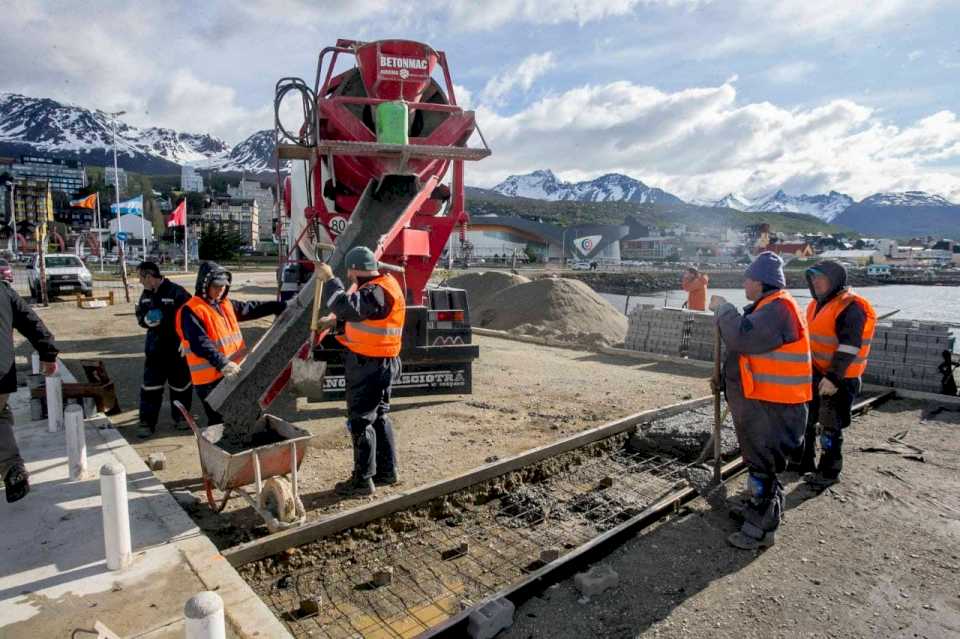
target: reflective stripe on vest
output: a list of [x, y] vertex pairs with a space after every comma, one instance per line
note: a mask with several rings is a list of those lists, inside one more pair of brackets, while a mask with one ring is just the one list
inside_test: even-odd
[[795, 404], [804, 403], [812, 399], [812, 367], [808, 332], [800, 309], [793, 297], [786, 290], [781, 290], [760, 300], [754, 308], [754, 312], [775, 301], [780, 300], [789, 308], [800, 335], [798, 340], [784, 344], [772, 351], [758, 354], [742, 354], [739, 358], [740, 375], [745, 398], [784, 404]]
[[354, 353], [370, 357], [396, 357], [401, 351], [403, 327], [405, 317], [405, 301], [403, 291], [398, 281], [390, 275], [385, 274], [377, 277], [364, 284], [364, 287], [380, 285], [393, 302], [390, 312], [386, 318], [377, 320], [370, 319], [359, 322], [346, 322], [343, 335], [337, 336], [337, 340]]
[[[806, 314], [807, 322], [810, 332], [811, 347], [814, 365], [819, 372], [826, 372], [829, 368], [834, 355], [838, 351], [856, 356], [844, 373], [845, 378], [860, 378], [866, 367], [876, 324], [876, 313], [869, 301], [848, 289], [838, 294], [817, 311], [815, 299], [808, 304]], [[861, 338], [861, 346], [840, 344], [837, 336], [836, 325], [839, 316], [852, 302], [860, 305], [866, 317]]]
[[[232, 305], [228, 300], [222, 300], [220, 304], [222, 315], [200, 297], [194, 296], [184, 306], [189, 307], [203, 325], [204, 331], [217, 350], [230, 360], [238, 364], [246, 357], [247, 352]], [[222, 373], [206, 359], [201, 357], [193, 352], [182, 330], [181, 319], [182, 306], [176, 316], [176, 329], [181, 341], [181, 347], [187, 362], [193, 384], [200, 385], [213, 383], [222, 377]]]

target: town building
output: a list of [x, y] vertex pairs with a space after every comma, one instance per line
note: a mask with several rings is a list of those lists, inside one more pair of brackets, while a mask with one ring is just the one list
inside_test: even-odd
[[242, 239], [245, 246], [256, 250], [260, 243], [260, 216], [259, 205], [256, 199], [249, 197], [244, 198], [219, 196], [214, 198], [210, 206], [203, 210], [201, 218], [203, 227], [215, 225], [225, 232], [238, 234]]
[[276, 212], [275, 201], [272, 188], [265, 188], [259, 181], [242, 178], [238, 186], [227, 185], [227, 194], [235, 198], [252, 198], [257, 201], [259, 209], [259, 237], [261, 242], [273, 241], [274, 233]]
[[194, 167], [187, 165], [183, 165], [181, 168], [181, 190], [188, 192], [203, 192], [204, 190], [203, 177], [197, 173]]
[[138, 215], [132, 214], [124, 214], [118, 218], [114, 218], [109, 221], [109, 233], [111, 237], [115, 237], [117, 233], [121, 231], [127, 234], [128, 238], [128, 247], [131, 242], [136, 242], [139, 248], [141, 240], [145, 235], [148, 245], [153, 242], [153, 226], [150, 221], [142, 218]]
[[10, 173], [13, 177], [21, 180], [42, 181], [49, 183], [51, 191], [64, 193], [71, 198], [87, 185], [86, 176], [83, 164], [78, 161], [67, 160], [44, 156], [23, 155], [17, 160], [11, 162], [6, 166], [0, 166], [0, 173], [5, 171]]

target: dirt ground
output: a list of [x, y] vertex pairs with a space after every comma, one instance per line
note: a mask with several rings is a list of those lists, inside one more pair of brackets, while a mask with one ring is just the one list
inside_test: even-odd
[[[481, 357], [474, 365], [474, 394], [396, 399], [393, 408], [402, 485], [378, 491], [378, 497], [455, 475], [498, 457], [509, 456], [626, 415], [709, 393], [704, 369], [666, 363], [617, 358], [592, 352], [541, 346], [479, 336]], [[192, 434], [175, 431], [165, 406], [157, 435], [147, 441], [136, 438], [137, 404], [142, 372], [144, 331], [135, 323], [132, 304], [80, 311], [74, 304], [60, 303], [36, 310], [56, 336], [64, 360], [80, 377], [79, 361], [102, 358], [117, 385], [123, 413], [112, 420], [143, 457], [159, 451], [166, 455], [166, 467], [156, 473], [171, 491], [189, 491], [203, 503], [186, 504], [187, 511], [221, 549], [267, 533], [254, 512], [240, 498], [231, 501], [224, 513], [215, 516], [205, 504], [196, 445]], [[350, 474], [352, 456], [343, 402], [305, 404], [287, 394], [271, 407], [271, 412], [316, 434], [300, 474], [301, 490], [310, 518], [358, 504], [357, 500], [340, 500], [331, 492], [334, 483]], [[273, 294], [271, 273], [237, 273], [230, 294], [239, 299], [269, 299]], [[252, 344], [270, 324], [269, 319], [243, 324], [246, 341]], [[195, 397], [193, 414], [203, 414]]]
[[[787, 514], [774, 547], [759, 553], [736, 550], [725, 543], [725, 537], [737, 527], [725, 512], [713, 511], [702, 499], [613, 551], [604, 561], [619, 573], [619, 586], [590, 601], [581, 600], [572, 580], [558, 584], [518, 608], [513, 628], [502, 636], [512, 639], [603, 637], [615, 638], [652, 637], [916, 637], [935, 638], [960, 636], [960, 450], [957, 437], [960, 420], [958, 408], [930, 416], [931, 404], [896, 400], [858, 419], [847, 433], [843, 481], [818, 496], [793, 476], [787, 486]], [[888, 440], [902, 434], [901, 441], [923, 452]]]

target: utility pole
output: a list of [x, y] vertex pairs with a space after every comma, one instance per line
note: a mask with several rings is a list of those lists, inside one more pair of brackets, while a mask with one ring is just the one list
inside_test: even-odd
[[[118, 228], [118, 234], [123, 232], [122, 225], [122, 218], [120, 206], [119, 175], [116, 145], [116, 118], [125, 114], [126, 112], [121, 110], [117, 112], [105, 113], [112, 118], [113, 156], [115, 183], [115, 187]], [[130, 303], [130, 296], [127, 278], [126, 265], [124, 253], [124, 247], [125, 241], [120, 241], [119, 248], [119, 257], [121, 269], [121, 278], [123, 283], [125, 295], [125, 301]]]

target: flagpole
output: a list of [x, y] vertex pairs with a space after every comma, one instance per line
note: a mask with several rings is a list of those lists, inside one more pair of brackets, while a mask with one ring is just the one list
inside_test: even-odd
[[[143, 253], [142, 260], [147, 260], [147, 249], [145, 233], [145, 224], [144, 220], [145, 214], [145, 200], [141, 204], [141, 209], [140, 213], [141, 221], [142, 249]], [[143, 198], [142, 194], [140, 198]]]
[[101, 205], [99, 197], [99, 191], [96, 192], [97, 204], [97, 223], [96, 221], [97, 231], [98, 249], [100, 261], [100, 272], [104, 273], [104, 254], [103, 256], [104, 248], [102, 238], [102, 216]]
[[184, 232], [183, 236], [184, 248], [184, 271], [185, 273], [189, 272], [188, 263], [189, 258], [188, 256], [189, 252], [188, 245], [188, 233], [187, 226], [188, 228], [187, 213], [187, 199], [185, 194], [184, 199], [184, 226], [183, 224]]

